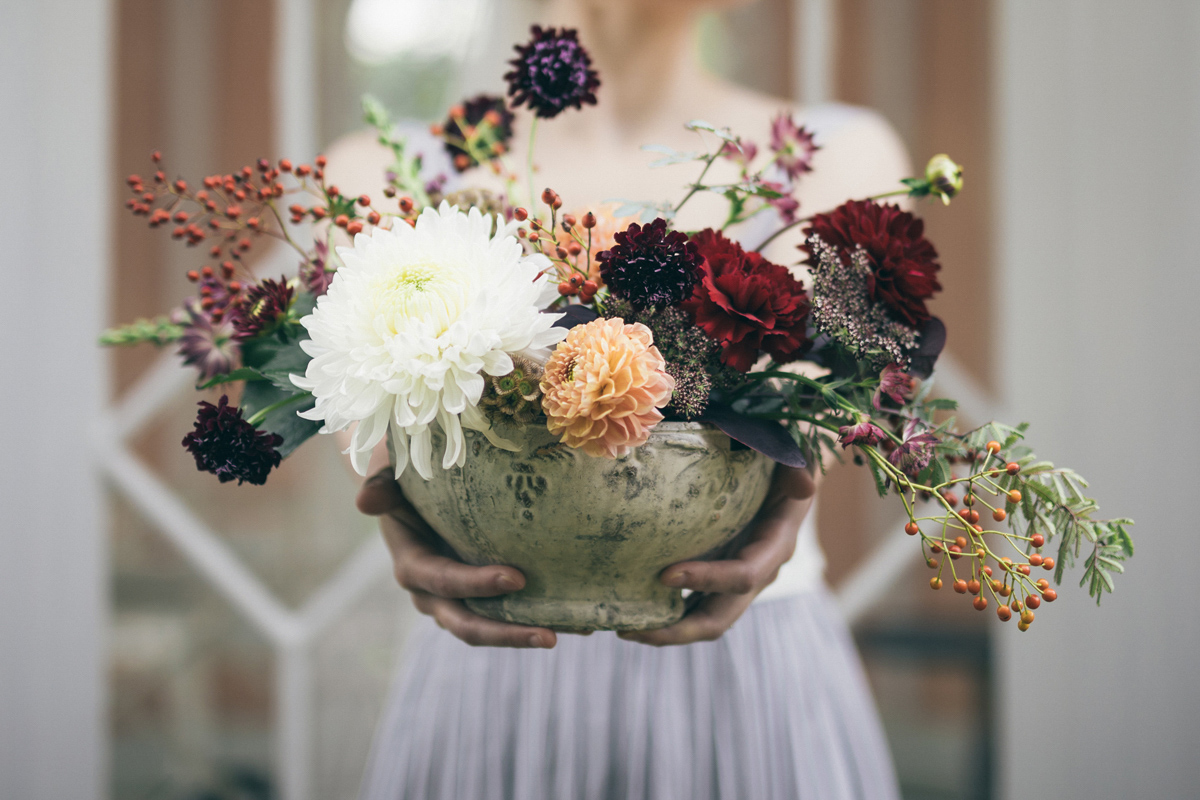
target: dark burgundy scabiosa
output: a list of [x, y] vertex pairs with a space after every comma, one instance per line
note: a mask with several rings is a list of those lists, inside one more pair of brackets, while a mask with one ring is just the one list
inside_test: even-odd
[[231, 371], [237, 359], [239, 350], [237, 343], [233, 340], [234, 332], [232, 324], [227, 320], [213, 322], [207, 315], [189, 310], [178, 352], [183, 358], [185, 364], [195, 367], [199, 372], [200, 379], [205, 380]]
[[924, 424], [916, 420], [910, 420], [905, 426], [901, 443], [887, 456], [888, 461], [910, 477], [916, 477], [932, 460], [937, 439]]
[[[460, 116], [450, 116], [443, 124], [444, 135], [447, 139], [464, 140], [468, 137], [459, 122], [472, 127], [478, 126], [486, 120], [492, 133], [486, 145], [495, 149], [492, 155], [498, 155], [507, 149], [507, 144], [513, 135], [512, 126], [514, 115], [508, 110], [503, 97], [481, 94], [462, 103]], [[445, 148], [450, 157], [456, 171], [463, 172], [479, 164], [479, 160], [471, 153], [450, 141], [445, 141]]]
[[[885, 304], [896, 319], [908, 326], [918, 328], [931, 317], [924, 303], [942, 288], [936, 278], [940, 266], [935, 248], [923, 235], [923, 222], [897, 206], [863, 200], [847, 202], [828, 214], [817, 214], [813, 218], [808, 231], [837, 250], [843, 263], [847, 265], [855, 248], [862, 248], [872, 273], [867, 277], [867, 291], [871, 301]], [[808, 263], [815, 263], [810, 243], [800, 246], [809, 253]]]
[[850, 426], [840, 426], [839, 431], [839, 441], [845, 449], [853, 445], [873, 445], [878, 444], [886, 439], [886, 433], [879, 427], [868, 421], [862, 421]]
[[797, 126], [790, 113], [781, 112], [772, 120], [770, 148], [775, 154], [775, 161], [786, 174], [789, 180], [795, 180], [805, 173], [813, 170], [812, 163], [816, 151], [820, 149], [814, 142], [813, 134], [803, 126]]
[[552, 118], [571, 106], [579, 110], [583, 104], [596, 104], [595, 90], [600, 86], [598, 75], [591, 67], [591, 59], [579, 42], [575, 29], [542, 28], [535, 24], [531, 29], [532, 38], [527, 44], [515, 46], [518, 56], [509, 63], [514, 68], [505, 75], [514, 107], [526, 104], [537, 117]]
[[235, 330], [234, 338], [240, 341], [256, 337], [262, 333], [270, 330], [281, 321], [286, 318], [295, 294], [294, 288], [288, 284], [286, 277], [281, 276], [280, 280], [266, 279], [248, 289], [233, 315], [233, 322]]
[[601, 278], [614, 296], [628, 301], [637, 308], [675, 306], [691, 295], [701, 276], [702, 254], [683, 232], [668, 230], [666, 220], [659, 218], [644, 226], [633, 222], [625, 231], [614, 234], [614, 246], [597, 254]]
[[704, 258], [703, 275], [693, 294], [682, 306], [707, 335], [722, 345], [722, 362], [742, 372], [748, 371], [759, 357], [760, 351], [766, 351], [778, 363], [794, 362], [810, 345], [805, 332], [810, 305], [804, 288], [786, 268], [768, 261], [757, 252], [747, 252], [717, 231], [707, 229], [696, 234], [692, 239]]
[[237, 479], [239, 486], [244, 482], [262, 486], [272, 469], [280, 464], [282, 458], [276, 449], [283, 444], [283, 438], [277, 434], [258, 430], [243, 418], [241, 408], [229, 405], [227, 396], [222, 396], [217, 406], [202, 400], [193, 431], [183, 438], [182, 444], [194, 457], [199, 470], [212, 473], [223, 483]]

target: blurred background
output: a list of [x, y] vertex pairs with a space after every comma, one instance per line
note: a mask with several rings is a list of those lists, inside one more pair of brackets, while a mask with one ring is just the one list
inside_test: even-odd
[[[233, 489], [199, 473], [177, 442], [195, 408], [188, 376], [153, 350], [100, 352], [94, 338], [103, 326], [159, 313], [182, 298], [191, 255], [121, 211], [124, 175], [149, 170], [148, 153], [161, 148], [173, 175], [223, 173], [263, 156], [305, 159], [361, 125], [359, 96], [371, 91], [399, 118], [428, 122], [463, 94], [501, 88], [502, 61], [538, 14], [537, 0], [4, 0], [0, 38], [0, 147], [7, 174], [0, 204], [4, 296], [0, 444], [0, 797], [143, 800], [354, 798], [377, 717], [415, 612], [396, 585], [372, 522], [353, 512], [354, 482], [327, 441], [301, 449], [262, 489]], [[1138, 555], [1100, 610], [1069, 584], [1026, 635], [928, 589], [923, 565], [859, 470], [834, 469], [822, 497], [820, 527], [831, 582], [852, 622], [908, 799], [1200, 798], [1200, 692], [1195, 681], [1200, 625], [1189, 607], [1193, 520], [1186, 481], [1200, 436], [1200, 343], [1193, 306], [1200, 291], [1200, 257], [1190, 238], [1200, 227], [1200, 4], [1181, 0], [763, 0], [703, 18], [695, 43], [710, 70], [786, 101], [873, 106], [895, 125], [916, 164], [944, 151], [966, 166], [967, 191], [948, 208], [926, 203], [919, 209], [942, 256], [946, 289], [933, 306], [951, 330], [940, 390], [963, 401], [966, 419], [1029, 420], [1038, 452], [1089, 476], [1104, 511], [1136, 518]]]

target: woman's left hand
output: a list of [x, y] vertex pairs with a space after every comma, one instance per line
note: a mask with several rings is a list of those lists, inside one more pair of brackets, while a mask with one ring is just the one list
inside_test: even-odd
[[778, 465], [765, 504], [748, 531], [747, 543], [729, 560], [680, 562], [665, 569], [659, 579], [666, 585], [706, 593], [699, 603], [677, 623], [661, 629], [619, 633], [622, 639], [660, 646], [715, 640], [725, 633], [746, 610], [757, 595], [776, 579], [780, 569], [793, 555], [800, 526], [809, 510], [816, 487], [813, 477], [808, 471]]

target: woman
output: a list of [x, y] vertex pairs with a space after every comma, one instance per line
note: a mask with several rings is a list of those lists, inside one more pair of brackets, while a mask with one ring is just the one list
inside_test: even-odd
[[[658, 631], [580, 637], [484, 619], [468, 611], [461, 598], [502, 594], [524, 586], [522, 573], [508, 566], [471, 567], [454, 560], [404, 499], [386, 468], [367, 481], [358, 499], [360, 511], [379, 516], [400, 583], [433, 621], [419, 629], [377, 738], [362, 792], [367, 800], [535, 798], [822, 798], [891, 798], [899, 796], [886, 747], [850, 638], [821, 580], [823, 564], [810, 514], [815, 485], [808, 472], [779, 468], [765, 509], [742, 549], [727, 561], [678, 564], [663, 572], [664, 583], [706, 593], [702, 602], [679, 623]], [[602, 78], [600, 104], [540, 126], [537, 187], [551, 186], [574, 208], [616, 197], [654, 199], [674, 196], [691, 175], [647, 168], [636, 148], [647, 142], [694, 150], [696, 142], [681, 122], [697, 118], [729, 126], [753, 141], [769, 141], [768, 123], [786, 104], [710, 78], [699, 70], [690, 51], [692, 25], [699, 12], [730, 3], [695, 0], [550, 0], [544, 20], [577, 28]], [[812, 212], [893, 188], [909, 172], [904, 150], [886, 123], [862, 110], [835, 106], [795, 110], [795, 119], [817, 133], [822, 148], [797, 191], [803, 208]], [[388, 159], [366, 134], [346, 139], [330, 151], [328, 174], [340, 186], [371, 193]], [[679, 228], [699, 228], [720, 211], [721, 199], [702, 195], [682, 213]], [[778, 263], [795, 264], [799, 232], [775, 240], [766, 254]], [[767, 230], [737, 231], [749, 246], [766, 238]]]

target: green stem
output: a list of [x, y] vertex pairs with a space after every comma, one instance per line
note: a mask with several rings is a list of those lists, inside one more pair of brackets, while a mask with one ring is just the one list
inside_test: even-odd
[[535, 115], [532, 120], [527, 152], [527, 176], [529, 199], [529, 213], [536, 217], [536, 213], [535, 192], [533, 180], [535, 144], [537, 129], [539, 118]]
[[265, 417], [276, 410], [303, 399], [312, 397], [311, 393], [307, 392], [302, 392], [290, 396], [286, 398], [261, 409], [246, 420], [251, 425], [255, 427], [265, 419]]
[[687, 201], [699, 191], [704, 188], [703, 180], [708, 171], [720, 154], [720, 148], [716, 152], [709, 156], [702, 171], [696, 181], [691, 187], [690, 191], [685, 195], [675, 207], [671, 213], [678, 214]]
[[[755, 252], [760, 252], [775, 239], [785, 232], [797, 226], [812, 220], [815, 215], [810, 216], [798, 219], [778, 229], [752, 250]], [[871, 202], [894, 196], [909, 194], [910, 189], [905, 188], [868, 197], [866, 200]]]

